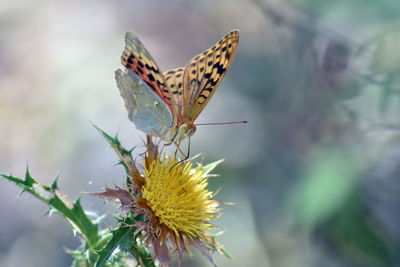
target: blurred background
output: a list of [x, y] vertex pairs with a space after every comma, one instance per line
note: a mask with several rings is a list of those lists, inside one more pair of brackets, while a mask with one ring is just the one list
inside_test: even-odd
[[[400, 2], [396, 0], [312, 1], [251, 0], [191, 1], [174, 0], [142, 1], [130, 0], [106, 1], [102, 0], [70, 1], [17, 0], [0, 2], [0, 172], [22, 177], [28, 164], [32, 177], [48, 185], [59, 174], [59, 187], [74, 200], [84, 191], [101, 191], [105, 185], [122, 184], [124, 180], [123, 167], [115, 165], [118, 157], [92, 126], [90, 119], [110, 134], [119, 133], [120, 141], [129, 148], [139, 144], [144, 136], [129, 120], [114, 80], [114, 71], [120, 67], [120, 55], [124, 46], [124, 34], [128, 29], [136, 32], [163, 71], [185, 65], [192, 57], [215, 44], [225, 33], [235, 28], [240, 29], [241, 39], [234, 61], [218, 90], [196, 122], [217, 122], [248, 120], [248, 125], [200, 126], [192, 139], [192, 154], [203, 152], [207, 163], [224, 157], [225, 161], [215, 170], [222, 176], [209, 180], [212, 191], [222, 188], [216, 199], [235, 202], [234, 206], [225, 206], [223, 216], [213, 223], [227, 232], [218, 239], [236, 259], [236, 264], [215, 253], [215, 261], [220, 266], [400, 266]], [[4, 180], [0, 180], [0, 266], [70, 266], [72, 258], [64, 249], [75, 249], [79, 244], [66, 221], [58, 215], [46, 216], [47, 207], [28, 193], [17, 198], [20, 189]], [[89, 211], [109, 215], [102, 227], [115, 224], [111, 215], [118, 212], [116, 206], [84, 194], [81, 204]], [[206, 259], [197, 254], [193, 259], [185, 258], [182, 266], [210, 266]]]

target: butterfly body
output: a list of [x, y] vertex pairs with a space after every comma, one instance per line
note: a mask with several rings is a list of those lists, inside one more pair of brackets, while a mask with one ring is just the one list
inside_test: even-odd
[[118, 69], [115, 73], [117, 84], [128, 111], [129, 119], [134, 122], [137, 128], [149, 134], [153, 131], [162, 139], [169, 142], [177, 142], [193, 134], [196, 129], [194, 122], [209, 101], [233, 60], [239, 40], [239, 32], [235, 30], [225, 35], [217, 44], [194, 58], [183, 68], [179, 68], [168, 71], [163, 74], [149, 53], [136, 35], [131, 32], [127, 32], [125, 38], [125, 48], [121, 57], [121, 62], [128, 69], [124, 71]]

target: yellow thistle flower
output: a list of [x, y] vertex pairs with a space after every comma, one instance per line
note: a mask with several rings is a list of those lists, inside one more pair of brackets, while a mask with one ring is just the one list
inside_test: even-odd
[[134, 219], [140, 214], [142, 219], [133, 225], [137, 229], [135, 233], [139, 235], [147, 244], [151, 244], [154, 249], [155, 258], [159, 260], [162, 265], [168, 265], [173, 253], [177, 251], [180, 261], [185, 252], [191, 253], [189, 249], [191, 245], [198, 249], [215, 265], [210, 254], [210, 250], [218, 250], [225, 253], [222, 248], [207, 231], [214, 227], [209, 221], [220, 215], [219, 206], [225, 203], [214, 200], [214, 194], [207, 189], [209, 173], [222, 161], [215, 162], [205, 166], [194, 167], [190, 161], [178, 163], [178, 159], [169, 157], [165, 154], [159, 155], [158, 146], [153, 143], [150, 137], [147, 137], [147, 150], [145, 154], [142, 175], [134, 161], [128, 156], [117, 152], [123, 162], [128, 169], [131, 180], [129, 194], [121, 194], [121, 188], [113, 189], [107, 188], [106, 192], [96, 194], [101, 197], [119, 199], [123, 206], [132, 208]]
[[202, 233], [213, 226], [206, 221], [216, 218], [218, 204], [212, 198], [212, 193], [206, 189], [207, 184], [207, 180], [204, 176], [204, 171], [192, 169], [192, 163], [176, 165], [177, 161], [165, 157], [165, 154], [162, 161], [153, 161], [150, 167], [145, 173], [145, 184], [142, 189], [142, 198], [153, 212], [160, 222], [170, 229], [174, 233], [176, 238], [179, 238], [180, 233], [185, 234], [191, 237], [203, 237]]
[[[208, 221], [219, 216], [219, 207], [221, 203], [213, 199], [213, 193], [207, 190], [207, 180], [209, 173], [220, 162], [216, 162], [207, 166], [199, 166], [194, 169], [192, 163], [188, 162], [184, 162], [178, 163], [176, 158], [168, 157], [164, 154], [161, 160], [157, 148], [148, 138], [148, 148], [145, 156], [144, 173], [138, 195], [135, 200], [135, 205], [138, 213], [146, 215], [147, 224], [139, 223], [140, 230], [147, 230], [146, 239], [153, 244], [156, 255], [160, 262], [165, 264], [169, 262], [170, 256], [168, 245], [179, 252], [180, 259], [185, 251], [189, 252], [189, 246], [193, 245], [198, 248], [212, 261], [207, 246], [215, 247], [217, 245], [207, 232], [213, 225]], [[138, 176], [136, 172], [133, 176]]]

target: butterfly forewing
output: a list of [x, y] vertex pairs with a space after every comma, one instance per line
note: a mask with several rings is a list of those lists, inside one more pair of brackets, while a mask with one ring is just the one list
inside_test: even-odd
[[171, 95], [172, 101], [176, 107], [178, 113], [182, 115], [183, 100], [184, 102], [183, 95], [183, 78], [184, 68], [175, 68], [177, 69], [170, 70], [164, 73], [164, 76]]
[[183, 77], [183, 105], [181, 109], [181, 114], [191, 121], [195, 120], [211, 98], [222, 79], [226, 73], [232, 61], [235, 54], [239, 39], [239, 31], [235, 30], [227, 34], [215, 45], [201, 54], [193, 58], [186, 66]]
[[141, 42], [136, 35], [132, 32], [128, 31], [125, 37], [125, 48], [121, 56], [121, 61], [124, 66], [131, 71], [138, 75], [167, 105], [171, 111], [173, 111], [172, 106], [171, 100], [168, 88], [164, 77], [154, 60]]

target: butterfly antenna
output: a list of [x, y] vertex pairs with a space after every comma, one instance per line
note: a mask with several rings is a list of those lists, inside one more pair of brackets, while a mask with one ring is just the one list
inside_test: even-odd
[[228, 122], [214, 123], [201, 123], [195, 124], [196, 126], [203, 125], [223, 125], [238, 124], [245, 124], [249, 122], [247, 121], [236, 121], [232, 122]]

